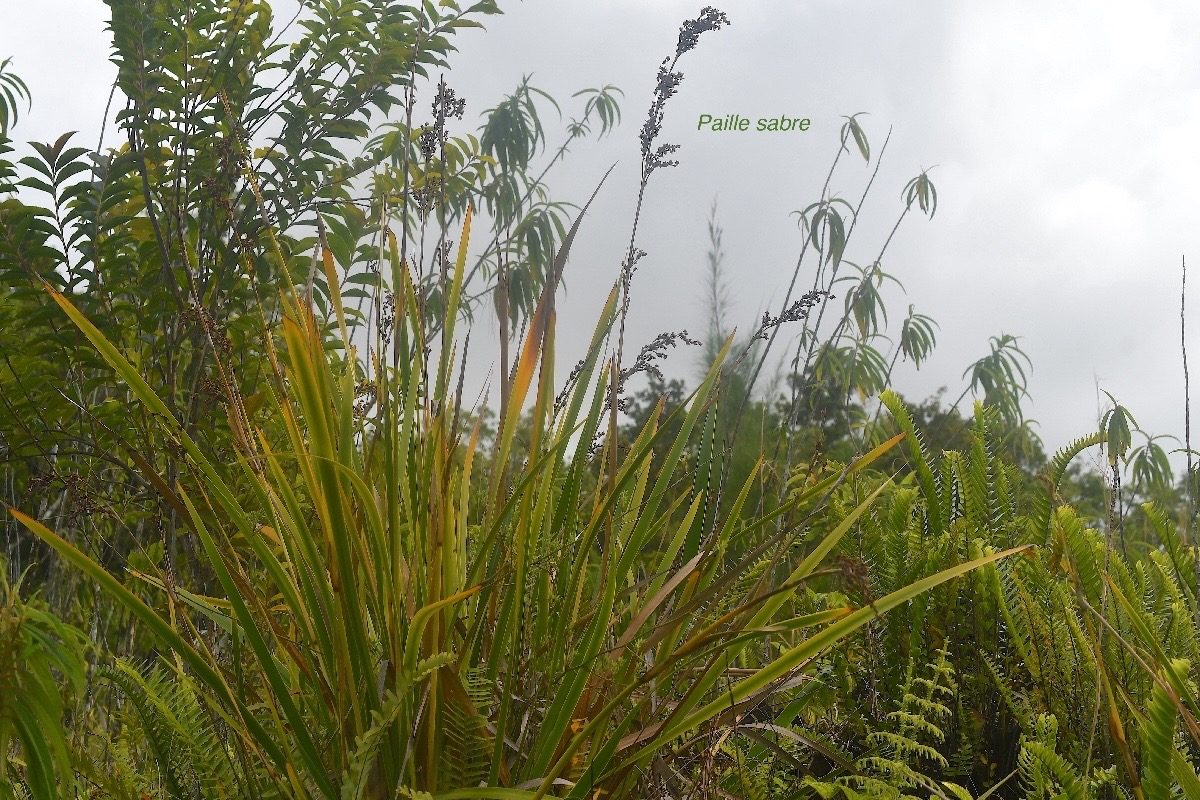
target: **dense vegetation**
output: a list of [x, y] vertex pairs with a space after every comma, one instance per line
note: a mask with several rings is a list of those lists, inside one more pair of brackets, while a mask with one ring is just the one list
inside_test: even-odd
[[[639, 132], [641, 181], [628, 249], [593, 328], [587, 355], [568, 370], [556, 364], [556, 305], [585, 208], [553, 197], [546, 177], [583, 139], [616, 133], [624, 95], [612, 85], [578, 92], [576, 116], [556, 143], [538, 113], [556, 102], [525, 79], [485, 112], [476, 135], [445, 78], [457, 31], [499, 12], [493, 2], [408, 5], [382, 0], [312, 0], [292, 22], [275, 20], [265, 0], [109, 0], [120, 144], [92, 152], [65, 135], [16, 161], [11, 136], [30, 94], [7, 61], [0, 65], [0, 493], [7, 508], [0, 564], [0, 796], [18, 798], [901, 798], [1200, 798], [1200, 574], [1192, 481], [1175, 482], [1164, 449], [1116, 401], [1095, 430], [1048, 457], [1022, 410], [1029, 364], [1015, 336], [995, 336], [955, 401], [905, 402], [891, 384], [899, 359], [926, 363], [936, 346], [936, 322], [914, 310], [889, 330], [887, 246], [854, 235], [859, 208], [832, 191], [844, 161], [884, 156], [852, 115], [816, 201], [798, 213], [806, 239], [783, 304], [734, 337], [717, 209], [709, 222], [709, 318], [702, 338], [671, 331], [626, 351], [625, 322], [637, 300], [638, 227], [677, 148], [659, 139], [689, 53], [731, 20], [711, 7], [683, 24], [654, 81], [653, 102]], [[935, 185], [925, 172], [902, 188], [895, 226], [938, 209]], [[494, 410], [463, 399], [467, 363], [497, 360]], [[692, 352], [703, 364], [695, 389], [660, 372], [661, 359]], [[501, 332], [498, 355], [470, 341], [473, 324], [494, 313]], [[1101, 452], [1099, 475], [1080, 465]]]

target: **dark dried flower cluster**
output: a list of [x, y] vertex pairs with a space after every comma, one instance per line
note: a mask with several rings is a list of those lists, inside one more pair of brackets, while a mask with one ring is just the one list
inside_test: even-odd
[[445, 144], [447, 138], [446, 123], [448, 119], [462, 119], [465, 111], [465, 99], [457, 99], [455, 91], [446, 86], [444, 79], [440, 84], [432, 104], [433, 124], [422, 126], [418, 141], [418, 147], [426, 161], [432, 160], [440, 147]]
[[380, 317], [380, 330], [382, 339], [385, 345], [390, 343], [395, 322], [395, 293], [389, 290], [385, 290]]
[[640, 139], [643, 162], [643, 179], [647, 179], [652, 172], [659, 167], [676, 166], [679, 162], [666, 158], [679, 149], [678, 145], [664, 144], [655, 149], [654, 142], [661, 131], [664, 115], [666, 101], [676, 94], [683, 77], [682, 73], [671, 69], [672, 63], [668, 56], [660, 65], [654, 98], [641, 132]]
[[841, 555], [836, 558], [837, 565], [840, 569], [843, 586], [856, 592], [861, 596], [863, 601], [867, 603], [874, 609], [874, 598], [871, 586], [869, 565], [860, 558], [845, 555]]
[[429, 126], [422, 126], [420, 134], [418, 138], [418, 146], [425, 161], [431, 161], [436, 153], [438, 148], [444, 137], [439, 135], [437, 128]]
[[623, 261], [621, 270], [622, 280], [627, 283], [631, 280], [632, 276], [636, 270], [637, 263], [648, 254], [644, 251], [635, 247], [632, 252], [630, 257]]
[[442, 241], [439, 248], [436, 250], [434, 255], [435, 267], [440, 270], [449, 270], [452, 268], [451, 259], [451, 250], [453, 245], [453, 241], [448, 239]]
[[[673, 332], [660, 333], [654, 340], [643, 346], [631, 367], [621, 369], [616, 392], [618, 397], [616, 405], [621, 412], [628, 412], [629, 400], [624, 396], [625, 386], [628, 379], [639, 372], [646, 372], [662, 380], [664, 376], [656, 362], [666, 358], [668, 348], [675, 348], [680, 342], [692, 346], [702, 346], [702, 342], [692, 339], [685, 329], [677, 333]], [[613, 405], [607, 397], [602, 410], [607, 411]]]
[[696, 45], [701, 33], [711, 30], [719, 30], [722, 26], [730, 24], [727, 14], [709, 6], [702, 9], [699, 18], [685, 21], [680, 28], [677, 47], [676, 58], [693, 49]]
[[198, 304], [194, 304], [183, 310], [179, 318], [182, 324], [189, 327], [196, 326], [204, 337], [208, 338], [223, 355], [229, 355], [233, 348], [232, 343], [225, 331], [213, 318], [206, 308]]
[[661, 167], [677, 166], [679, 162], [668, 157], [680, 148], [676, 144], [665, 144], [655, 147], [654, 143], [661, 131], [666, 101], [677, 93], [684, 74], [674, 69], [680, 57], [695, 47], [702, 32], [718, 29], [730, 23], [726, 14], [710, 6], [703, 8], [698, 19], [688, 20], [681, 25], [675, 55], [664, 58], [659, 67], [654, 97], [646, 120], [643, 125], [640, 137], [643, 162], [643, 180], [647, 179], [653, 171]]
[[764, 312], [760, 327], [751, 339], [751, 341], [768, 338], [767, 333], [773, 328], [786, 323], [805, 320], [809, 315], [810, 310], [824, 299], [831, 299], [835, 296], [825, 290], [815, 290], [807, 293], [797, 300], [778, 317], [771, 317], [769, 313]]
[[589, 462], [593, 460], [603, 447], [604, 439], [602, 435], [598, 435], [589, 446], [589, 449], [585, 460]]
[[580, 359], [572, 370], [562, 390], [556, 397], [554, 405], [554, 412], [556, 415], [565, 407], [568, 396], [573, 389], [586, 363], [586, 359]]
[[357, 420], [363, 419], [377, 398], [377, 388], [373, 383], [360, 382], [354, 386], [354, 395], [356, 399], [352, 411], [353, 417]]
[[701, 342], [690, 338], [686, 329], [677, 333], [671, 332], [661, 333], [650, 343], [642, 347], [634, 363], [631, 367], [623, 369], [620, 374], [620, 389], [622, 389], [626, 380], [634, 374], [644, 371], [662, 380], [663, 374], [655, 362], [667, 358], [667, 348], [675, 348], [679, 341], [692, 346], [702, 346]]
[[678, 166], [679, 162], [677, 159], [669, 159], [666, 157], [677, 151], [680, 146], [675, 144], [663, 144], [653, 154], [648, 164], [648, 171], [651, 172], [661, 167], [671, 167]]
[[225, 394], [224, 384], [219, 380], [210, 376], [206, 376], [201, 379], [197, 387], [197, 393], [201, 396], [210, 399], [223, 399]]
[[450, 118], [462, 119], [465, 109], [465, 99], [457, 99], [455, 91], [447, 87], [443, 81], [439, 86], [439, 90], [434, 99], [432, 108], [435, 118], [442, 122]]
[[416, 203], [418, 213], [423, 221], [427, 218], [437, 201], [442, 195], [442, 184], [440, 176], [430, 174], [421, 186], [413, 190], [412, 196]]
[[114, 518], [114, 514], [97, 493], [93, 492], [84, 478], [77, 473], [61, 473], [52, 470], [50, 473], [31, 477], [26, 488], [31, 497], [49, 493], [53, 484], [57, 482], [61, 483], [68, 494], [72, 513], [86, 516], [100, 512]]
[[99, 495], [91, 490], [86, 480], [80, 474], [72, 473], [61, 477], [71, 497], [71, 506], [73, 511], [78, 514], [87, 516], [108, 510]]

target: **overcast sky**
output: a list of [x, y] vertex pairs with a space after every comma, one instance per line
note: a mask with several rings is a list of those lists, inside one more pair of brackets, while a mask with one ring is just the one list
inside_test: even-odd
[[[892, 139], [846, 258], [870, 264], [902, 208], [901, 189], [924, 167], [931, 167], [940, 202], [933, 220], [910, 214], [884, 257], [883, 268], [903, 281], [907, 294], [887, 290], [895, 328], [911, 303], [940, 323], [937, 351], [922, 371], [900, 370], [896, 389], [915, 401], [946, 385], [951, 400], [963, 390], [966, 365], [987, 353], [989, 336], [1016, 334], [1033, 364], [1026, 407], [1050, 451], [1094, 429], [1102, 388], [1125, 404], [1149, 433], [1183, 435], [1184, 411], [1179, 312], [1181, 255], [1194, 257], [1189, 338], [1194, 373], [1200, 377], [1200, 158], [1200, 5], [1182, 2], [1012, 1], [1005, 3], [740, 0], [717, 5], [730, 16], [731, 26], [705, 35], [679, 65], [686, 78], [668, 108], [661, 140], [680, 144], [679, 166], [654, 175], [638, 241], [647, 254], [635, 277], [627, 348], [634, 350], [664, 330], [704, 330], [703, 284], [708, 208], [716, 197], [739, 324], [746, 330], [767, 308], [777, 314], [802, 242], [792, 213], [818, 199], [844, 116], [859, 112], [876, 151], [892, 127]], [[566, 116], [578, 115], [570, 93], [611, 82], [625, 91], [624, 122], [610, 138], [580, 143], [548, 180], [556, 198], [582, 203], [610, 164], [618, 164], [576, 241], [567, 273], [568, 296], [560, 308], [560, 336], [572, 329], [562, 363], [574, 363], [627, 247], [638, 178], [638, 132], [650, 101], [658, 62], [673, 51], [679, 23], [698, 14], [702, 3], [670, 0], [500, 0], [506, 14], [461, 37], [449, 82], [466, 100], [470, 127], [526, 74], [562, 102]], [[79, 130], [80, 144], [95, 147], [115, 69], [107, 60], [106, 6], [93, 0], [5, 1], [0, 50], [33, 91], [33, 108], [15, 128], [16, 140], [52, 140], [66, 130]], [[696, 131], [700, 114], [809, 117], [811, 130], [791, 133]], [[871, 170], [858, 158], [842, 160], [832, 191], [856, 202]], [[695, 383], [695, 354], [679, 350], [665, 370]], [[564, 124], [544, 110], [551, 146]], [[295, 4], [280, 0], [278, 16]]]

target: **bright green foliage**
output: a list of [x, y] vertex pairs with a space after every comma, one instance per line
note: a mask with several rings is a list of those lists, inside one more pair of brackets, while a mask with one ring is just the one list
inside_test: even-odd
[[902, 355], [907, 359], [911, 359], [918, 368], [924, 361], [928, 359], [936, 344], [936, 336], [932, 329], [938, 325], [932, 318], [915, 312], [914, 306], [910, 305], [908, 315], [902, 325], [900, 337], [900, 346], [896, 355]]
[[[982, 800], [986, 797], [1200, 799], [1200, 609], [1196, 544], [1158, 436], [1133, 449], [1136, 420], [1115, 399], [1099, 430], [1047, 459], [1022, 412], [1029, 360], [1010, 335], [963, 374], [981, 401], [967, 420], [935, 399], [910, 407], [890, 389], [897, 360], [928, 361], [936, 324], [912, 307], [887, 351], [885, 251], [851, 262], [857, 207], [827, 192], [798, 214], [815, 265], [811, 292], [788, 300], [740, 343], [729, 334], [719, 223], [710, 219], [709, 306], [702, 379], [694, 392], [650, 368], [667, 344], [645, 346], [632, 365], [621, 363], [642, 196], [675, 147], [656, 140], [680, 55], [730, 21], [710, 7], [684, 25], [642, 132], [642, 182], [626, 266], [603, 301], [585, 354], [568, 376], [556, 368], [556, 303], [584, 211], [551, 197], [543, 178], [583, 136], [608, 134], [621, 119], [617, 88], [585, 89], [557, 151], [541, 112], [559, 104], [526, 77], [482, 115], [476, 134], [455, 130], [466, 106], [445, 81], [418, 103], [452, 54], [454, 33], [497, 11], [493, 3], [310, 2], [283, 38], [268, 2], [109, 0], [123, 141], [95, 154], [66, 134], [14, 163], [7, 135], [27, 88], [0, 63], [0, 439], [7, 573], [25, 575], [58, 614], [6, 587], [0, 612], [0, 792], [6, 797], [382, 799], [717, 797]], [[499, 411], [467, 407], [461, 389], [478, 312], [497, 314]], [[802, 323], [787, 376], [763, 395], [754, 388], [783, 324]], [[938, 194], [925, 171], [904, 186], [897, 228], [912, 210], [934, 217]], [[1115, 492], [1077, 471], [1080, 454], [1105, 445]], [[873, 154], [857, 114], [843, 126], [838, 157]], [[625, 380], [640, 370], [652, 379], [628, 407]], [[1120, 461], [1133, 477], [1122, 495]]]
[[[1146, 710], [1146, 720], [1142, 733], [1142, 787], [1147, 800], [1169, 800], [1172, 796], [1172, 762], [1175, 751], [1175, 736], [1178, 723], [1179, 709], [1165, 686], [1157, 683], [1152, 690], [1152, 698]], [[1187, 674], [1190, 665], [1185, 661], [1178, 661], [1171, 665], [1174, 672]]]
[[[187, 432], [202, 436], [214, 450], [230, 450], [236, 437], [223, 407], [264, 394], [270, 361], [259, 345], [265, 320], [277, 315], [276, 290], [291, 279], [304, 283], [309, 260], [296, 255], [296, 275], [286, 275], [284, 254], [307, 253], [316, 239], [302, 237], [321, 207], [335, 232], [354, 225], [363, 215], [354, 204], [348, 177], [362, 165], [339, 150], [340, 142], [362, 140], [379, 116], [395, 109], [406, 89], [432, 69], [445, 66], [453, 32], [496, 10], [489, 1], [458, 10], [453, 4], [410, 6], [339, 0], [315, 3], [281, 42], [270, 5], [262, 2], [110, 0], [116, 86], [128, 101], [116, 115], [124, 139], [105, 152], [90, 153], [67, 136], [39, 145], [19, 163], [30, 204], [7, 198], [0, 206], [0, 394], [0, 433], [10, 502], [37, 496], [39, 518], [69, 510], [97, 512], [125, 523], [106, 533], [109, 547], [94, 554], [111, 565], [119, 555], [165, 537], [167, 564], [178, 574], [194, 554], [191, 540], [180, 535], [186, 511], [163, 501], [146, 482], [145, 472], [160, 474], [168, 486], [187, 477], [155, 418], [142, 413], [127, 391], [107, 381], [107, 366], [61, 318], [40, 287], [44, 280], [67, 294], [138, 364]], [[55, 577], [40, 551], [32, 550], [14, 556]], [[64, 532], [77, 542], [93, 542], [98, 533], [84, 524]], [[354, 267], [354, 252], [339, 251], [345, 271]], [[323, 300], [328, 294], [324, 273], [316, 283]]]
[[1076, 769], [1056, 752], [1058, 740], [1058, 725], [1054, 716], [1046, 714], [1035, 720], [1029, 734], [1023, 737], [1021, 752], [1018, 760], [1021, 780], [1024, 786], [1028, 800], [1050, 800], [1055, 797], [1067, 800], [1087, 800], [1090, 795]]
[[[490, 244], [463, 285], [465, 315], [480, 307], [479, 297], [502, 283], [510, 321], [527, 319], [564, 235], [567, 204], [549, 199], [545, 173], [582, 136], [608, 133], [621, 115], [614, 86], [578, 94], [582, 111], [550, 165], [508, 163], [506, 154], [534, 144], [496, 134], [485, 152], [477, 138], [450, 130], [463, 115], [451, 88], [436, 96], [427, 78], [448, 66], [455, 35], [499, 11], [492, 2], [410, 4], [331, 0], [310, 4], [290, 23], [265, 2], [111, 0], [111, 30], [118, 91], [128, 100], [115, 115], [122, 137], [94, 154], [70, 135], [32, 145], [34, 153], [13, 164], [7, 139], [0, 133], [0, 480], [5, 500], [44, 518], [66, 516], [61, 531], [109, 568], [163, 544], [158, 564], [178, 576], [209, 584], [215, 577], [198, 564], [198, 542], [187, 534], [186, 508], [168, 501], [155, 484], [192, 480], [156, 416], [145, 413], [125, 388], [108, 381], [108, 366], [48, 300], [42, 280], [63, 292], [134, 362], [186, 431], [222, 458], [239, 451], [250, 430], [237, 427], [238, 407], [275, 437], [286, 435], [281, 421], [262, 418], [275, 366], [262, 342], [281, 312], [277, 292], [295, 286], [316, 303], [325, 333], [337, 330], [339, 313], [350, 330], [378, 332], [389, 302], [381, 268], [400, 229], [398, 257], [413, 267], [418, 308], [438, 326], [443, 305], [443, 231], [460, 224], [468, 207], [492, 210]], [[12, 573], [29, 568], [55, 608], [68, 607], [75, 584], [10, 518], [2, 522]], [[114, 636], [129, 620], [107, 608], [99, 630]], [[440, 143], [427, 158], [420, 150], [422, 136]], [[432, 105], [436, 119], [414, 118]], [[335, 312], [331, 280], [343, 300]], [[400, 128], [377, 125], [399, 115]], [[23, 201], [9, 196], [19, 180]]]
[[[1192, 702], [1185, 676], [1190, 669], [1171, 660], [1196, 658], [1193, 553], [1164, 512], [1149, 504], [1141, 511], [1163, 549], [1130, 563], [1067, 507], [1056, 507], [1073, 458], [1102, 440], [1098, 434], [1070, 445], [1047, 466], [1042, 483], [1030, 482], [996, 454], [1006, 423], [998, 410], [978, 407], [963, 451], [929, 452], [906, 407], [887, 392], [881, 400], [907, 439], [905, 477], [884, 495], [838, 547], [842, 579], [826, 589], [828, 596], [862, 603], [927, 573], [1021, 542], [1036, 545], [1033, 555], [981, 570], [973, 580], [937, 588], [868, 628], [865, 640], [829, 664], [831, 683], [800, 730], [807, 736], [848, 743], [849, 755], [875, 767], [811, 783], [827, 794], [865, 792], [888, 797], [915, 790], [948, 796], [979, 795], [1017, 769], [1018, 739], [1027, 737], [1025, 773], [1034, 782], [1035, 764], [1060, 784], [1071, 774], [1089, 774], [1089, 793], [1104, 784], [1138, 785], [1153, 773], [1160, 784], [1183, 786], [1172, 760], [1163, 761], [1163, 742], [1171, 741]], [[1038, 744], [1042, 715], [1052, 715], [1060, 730], [1055, 749]], [[955, 693], [930, 688], [918, 665], [927, 663]], [[1168, 696], [1177, 696], [1178, 721], [1168, 710]], [[824, 717], [842, 720], [831, 728], [816, 709], [828, 702]], [[1158, 664], [1162, 672], [1152, 681], [1144, 668]], [[835, 495], [834, 507], [853, 500]], [[1166, 681], [1175, 694], [1160, 691]]]
[[[170, 796], [202, 798], [206, 800], [250, 793], [250, 788], [232, 751], [208, 715], [193, 679], [185, 672], [169, 672], [160, 666], [141, 666], [119, 658], [113, 665], [102, 670], [103, 680], [109, 683], [120, 699], [119, 724], [127, 732], [126, 741], [140, 743], [140, 763], [125, 764], [126, 779], [139, 779], [142, 791], [161, 786]], [[119, 777], [108, 776], [110, 792], [120, 791], [113, 785]]]
[[35, 604], [21, 601], [15, 588], [0, 575], [0, 797], [51, 800], [71, 796], [61, 791], [73, 774], [73, 761], [65, 730], [62, 725], [64, 690], [78, 695], [84, 688], [84, 635]]
[[964, 377], [971, 376], [968, 390], [981, 394], [985, 405], [997, 407], [1008, 422], [1018, 422], [1024, 419], [1020, 407], [1020, 401], [1027, 396], [1027, 376], [1021, 362], [1030, 365], [1029, 358], [1017, 343], [1019, 337], [1003, 334], [998, 337], [992, 337], [989, 343], [991, 352], [971, 365], [964, 373]]
[[946, 738], [941, 726], [951, 717], [952, 709], [946, 704], [955, 702], [957, 687], [946, 650], [937, 653], [937, 660], [929, 665], [929, 677], [909, 674], [898, 699], [899, 707], [887, 714], [885, 725], [867, 736], [868, 753], [855, 763], [856, 774], [839, 778], [836, 782], [806, 781], [826, 800], [841, 796], [851, 800], [874, 798], [890, 800], [912, 800], [930, 794], [945, 796], [947, 790], [956, 794], [966, 790], [943, 788], [925, 773], [928, 769], [942, 774], [951, 766], [941, 752]]
[[30, 94], [27, 86], [21, 78], [8, 68], [12, 58], [6, 58], [0, 64], [0, 139], [7, 138], [9, 132], [18, 120], [20, 100], [30, 101]]
[[921, 174], [911, 180], [906, 186], [904, 192], [906, 203], [906, 208], [911, 208], [913, 201], [917, 202], [921, 212], [927, 214], [931, 220], [935, 214], [937, 206], [937, 194], [936, 189], [928, 175], [928, 170], [923, 170]]
[[[494, 471], [487, 503], [476, 513], [468, 490], [477, 437], [472, 433], [462, 462], [449, 457], [458, 447], [456, 399], [446, 393], [444, 356], [430, 365], [420, 348], [407, 369], [377, 373], [381, 410], [369, 428], [353, 408], [355, 371], [328, 359], [312, 316], [295, 309], [284, 321], [290, 389], [277, 394], [278, 412], [288, 424], [298, 481], [283, 471], [281, 457], [263, 438], [242, 468], [250, 494], [238, 500], [225, 470], [208, 460], [133, 366], [60, 294], [53, 297], [150, 410], [162, 416], [199, 474], [203, 507], [181, 488], [178, 497], [221, 585], [221, 598], [190, 597], [187, 605], [226, 625], [232, 637], [234, 674], [200, 642], [129, 593], [103, 568], [49, 529], [15, 510], [10, 512], [127, 607], [197, 676], [214, 711], [234, 727], [250, 770], [281, 796], [388, 796], [400, 789], [435, 793], [457, 788], [486, 766], [488, 786], [538, 785], [540, 795], [564, 777], [582, 797], [601, 787], [617, 796], [640, 796], [641, 770], [655, 756], [681, 751], [698, 728], [757, 699], [871, 619], [1004, 553], [961, 564], [898, 589], [863, 608], [781, 616], [791, 597], [885, 487], [885, 483], [822, 536], [813, 550], [774, 577], [766, 571], [746, 582], [745, 565], [773, 552], [780, 568], [808, 529], [802, 525], [765, 538], [731, 570], [723, 561], [732, 544], [771, 519], [741, 522], [745, 488], [712, 539], [680, 569], [672, 565], [703, 497], [695, 496], [681, 522], [672, 519], [684, 498], [668, 498], [671, 474], [720, 374], [714, 369], [691, 402], [677, 439], [651, 487], [646, 457], [657, 426], [650, 424], [607, 480], [588, 490], [581, 482], [608, 380], [593, 348], [562, 414], [554, 414], [547, 379], [552, 373], [553, 319], [544, 293], [513, 378], [513, 406], [520, 407], [537, 373], [531, 456], [521, 471]], [[778, 513], [812, 516], [845, 473], [805, 489]], [[760, 638], [775, 653], [725, 687], [718, 683], [726, 668]], [[424, 340], [423, 319], [411, 304], [397, 323], [397, 342]], [[502, 421], [494, 463], [506, 464], [516, 416]], [[469, 216], [448, 296], [457, 299], [465, 264]], [[652, 712], [661, 703], [676, 709], [664, 726]], [[411, 286], [411, 276], [393, 262], [395, 285]], [[580, 421], [583, 435], [569, 458], [570, 435]], [[442, 328], [443, 353], [451, 351], [453, 327]], [[163, 735], [160, 755], [182, 746]], [[893, 441], [847, 471], [860, 471]], [[482, 673], [487, 681], [472, 694], [466, 687]], [[496, 719], [493, 737], [476, 717]], [[163, 780], [178, 783], [187, 778], [167, 769]], [[537, 709], [536, 697], [553, 694], [548, 707]], [[638, 588], [637, 574], [658, 576]], [[605, 312], [612, 320], [616, 287]], [[435, 391], [423, 381], [438, 373]]]

